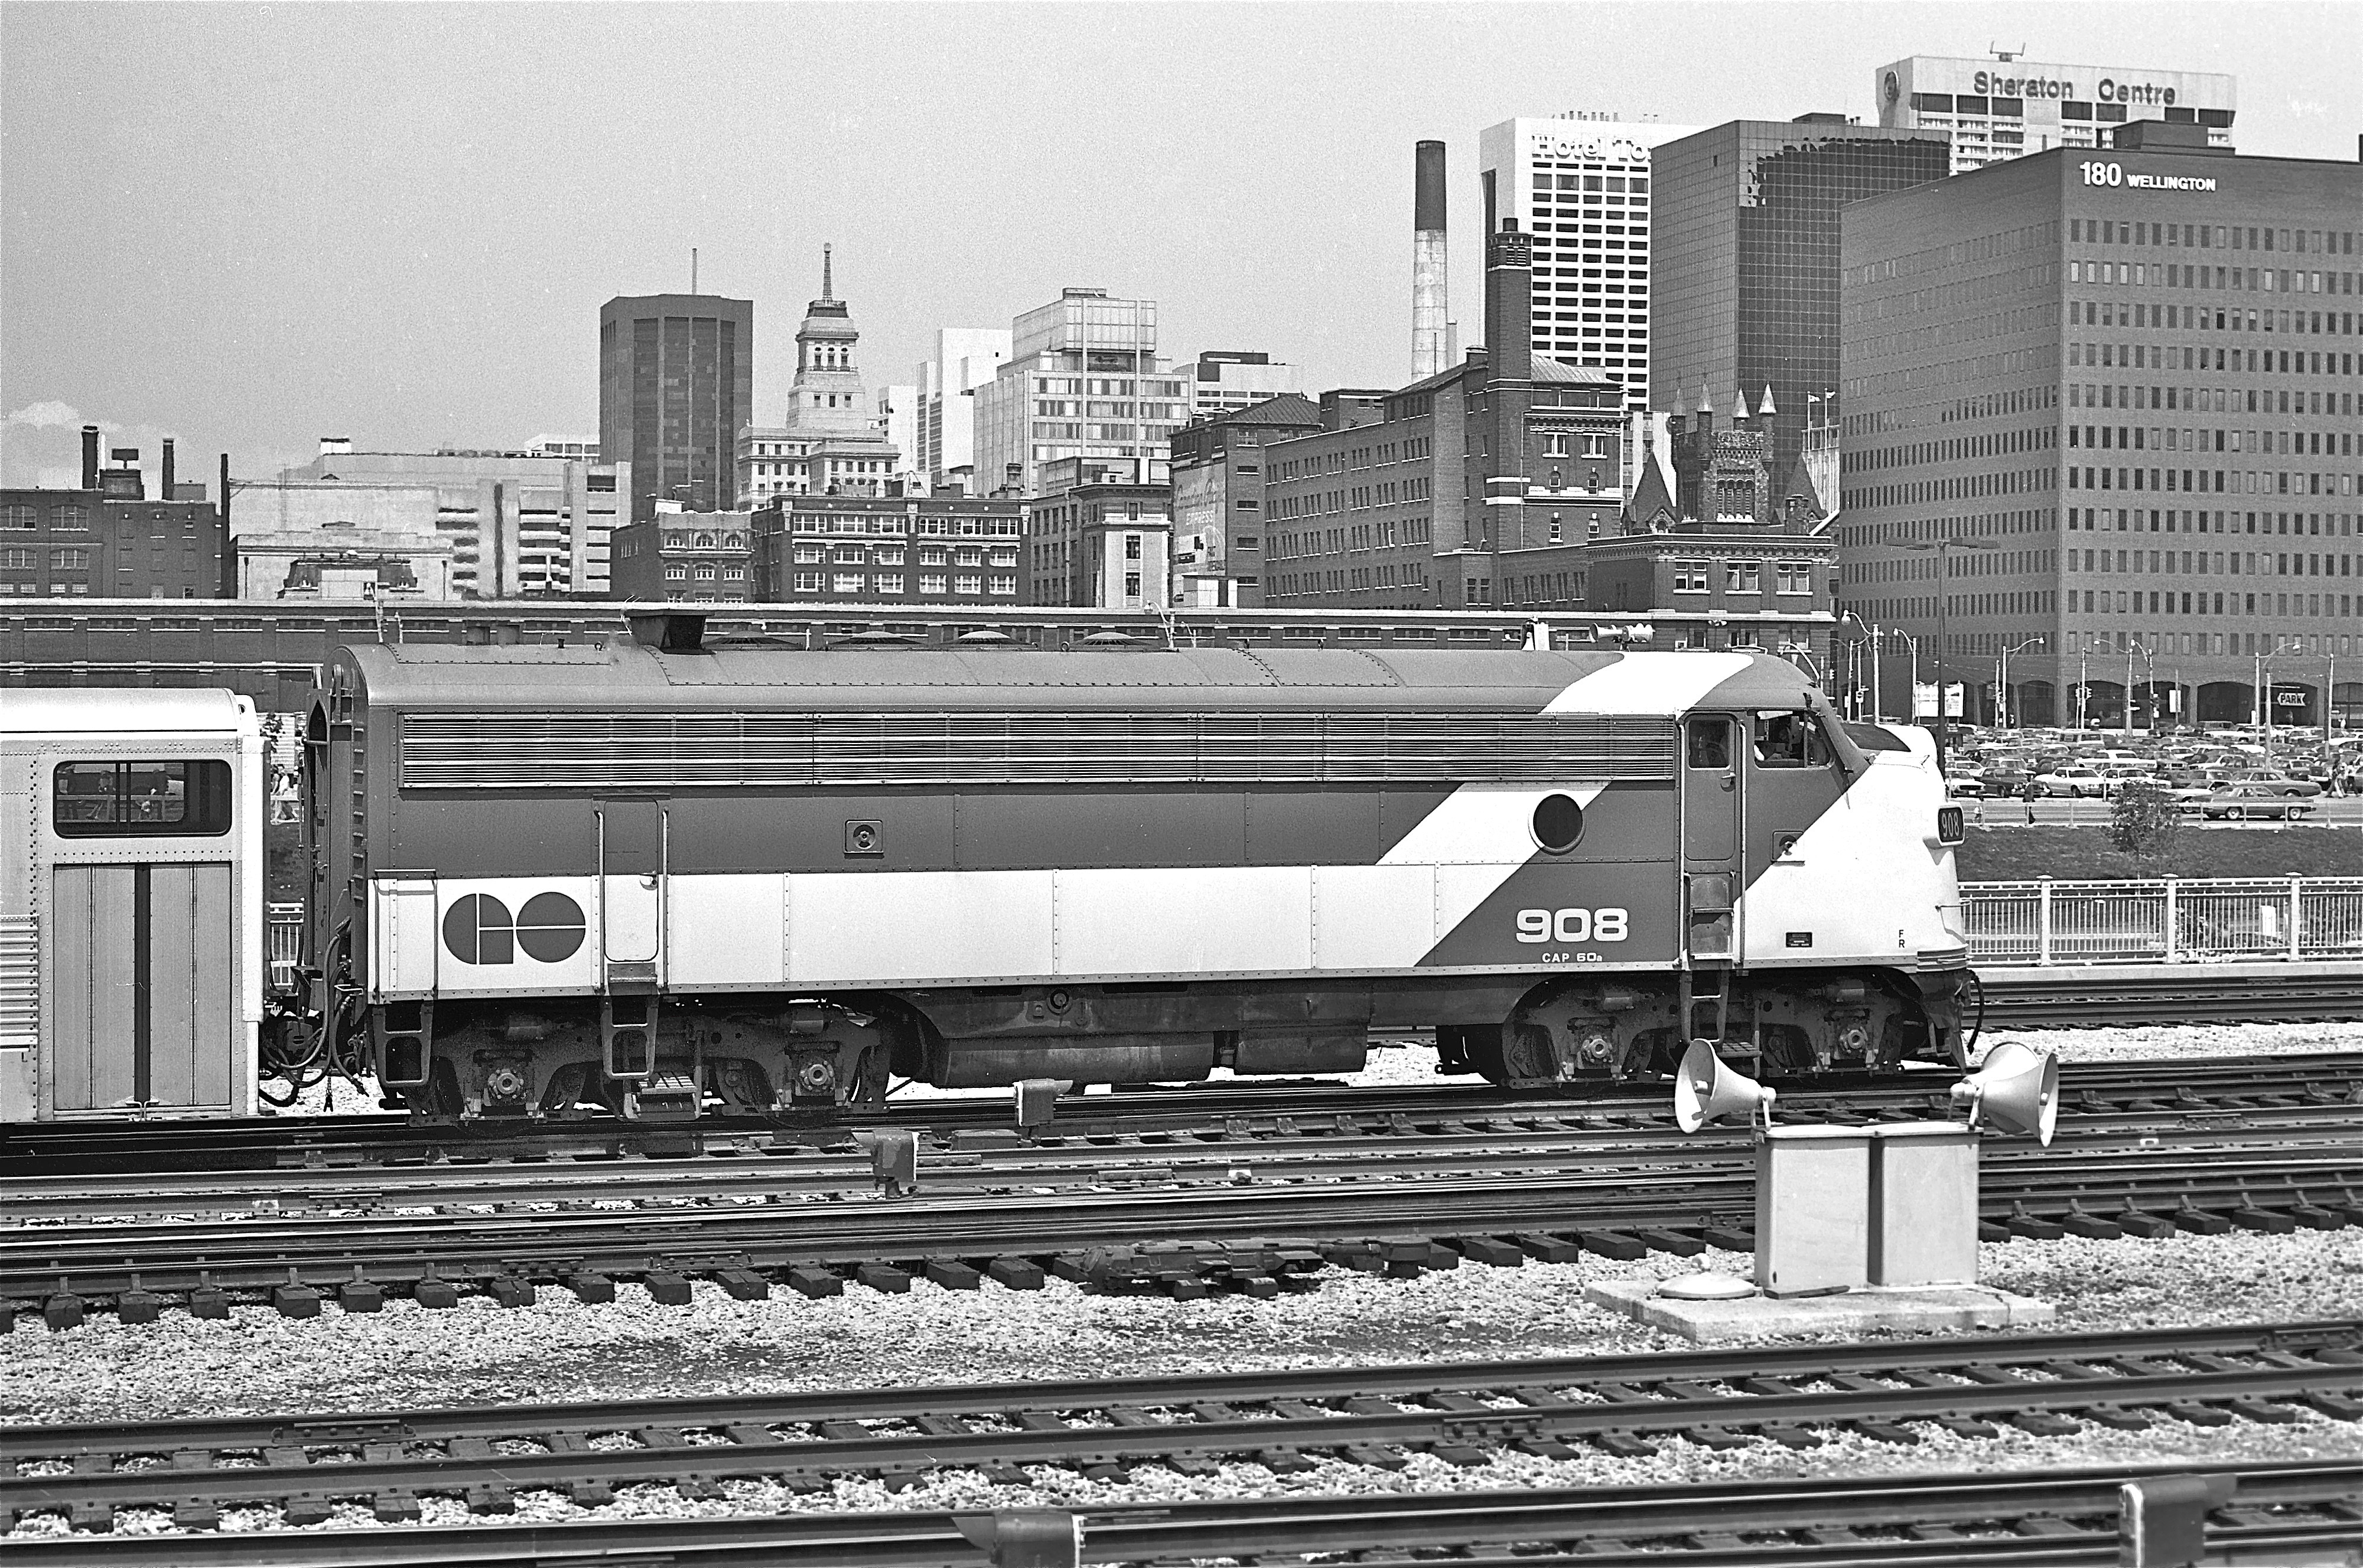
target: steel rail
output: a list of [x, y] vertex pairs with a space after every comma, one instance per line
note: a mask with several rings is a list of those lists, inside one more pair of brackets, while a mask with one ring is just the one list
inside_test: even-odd
[[[359, 1281], [383, 1286], [485, 1279], [531, 1300], [531, 1283], [682, 1272], [730, 1276], [752, 1294], [769, 1294], [769, 1271], [853, 1266], [945, 1260], [1071, 1259], [1093, 1248], [1175, 1253], [1195, 1245], [1204, 1269], [1260, 1277], [1330, 1258], [1360, 1267], [1337, 1248], [1380, 1253], [1413, 1271], [1456, 1261], [1445, 1241], [1492, 1262], [1595, 1251], [1630, 1259], [1647, 1246], [1695, 1253], [1707, 1243], [1747, 1247], [1753, 1177], [1744, 1164], [1725, 1158], [1636, 1170], [1123, 1190], [1076, 1188], [872, 1201], [669, 1206], [620, 1211], [260, 1218], [222, 1224], [32, 1227], [0, 1241], [0, 1299], [302, 1286], [316, 1291]], [[1981, 1201], [1989, 1235], [2337, 1227], [2363, 1220], [2363, 1146], [2349, 1142], [2310, 1152], [2126, 1150], [2096, 1158], [2019, 1149], [1988, 1162]], [[1468, 1246], [1471, 1239], [1508, 1239], [1507, 1249]], [[1195, 1266], [1186, 1257], [1156, 1274]]]
[[[59, 1512], [94, 1527], [123, 1508], [172, 1509], [181, 1524], [215, 1522], [227, 1507], [279, 1506], [317, 1523], [336, 1498], [368, 1498], [383, 1518], [415, 1518], [419, 1496], [465, 1496], [475, 1512], [507, 1511], [519, 1491], [562, 1491], [580, 1506], [605, 1505], [619, 1486], [764, 1479], [809, 1491], [849, 1474], [908, 1484], [935, 1470], [969, 1470], [1023, 1485], [1026, 1466], [1047, 1465], [1108, 1476], [1152, 1463], [1203, 1474], [1226, 1459], [1253, 1458], [1280, 1470], [1310, 1468], [1315, 1453], [1391, 1469], [1423, 1452], [1462, 1466], [1484, 1465], [1500, 1449], [1568, 1459], [1578, 1442], [1629, 1455], [1677, 1436], [1725, 1449], [1765, 1440], [1812, 1449], [1830, 1427], [1904, 1447], [1921, 1441], [1903, 1423], [1930, 1422], [1959, 1436], [1993, 1436], [2002, 1424], [2057, 1436], [2090, 1424], [2137, 1430], [2159, 1419], [2292, 1423], [2305, 1408], [2337, 1420], [2363, 1419], [2363, 1322], [2346, 1321], [2262, 1327], [1968, 1339], [1880, 1345], [1337, 1369], [1306, 1372], [683, 1399], [484, 1410], [382, 1411], [10, 1430], [0, 1443], [18, 1477], [0, 1485], [14, 1517]], [[150, 1455], [169, 1464], [119, 1468]]]
[[[1769, 1556], [1817, 1568], [1900, 1568], [1903, 1564], [1972, 1562], [1983, 1568], [2095, 1568], [2117, 1562], [2119, 1486], [2185, 1471], [2137, 1465], [2120, 1469], [2002, 1474], [1700, 1484], [1692, 1485], [1275, 1497], [1076, 1510], [1086, 1563], [1416, 1551], [1450, 1553], [1453, 1562], [1503, 1568], [1581, 1552], [1583, 1562], [1623, 1568], [1678, 1562], [1698, 1568], [1759, 1568]], [[1016, 1520], [1012, 1513], [916, 1511], [686, 1518], [402, 1529], [18, 1538], [9, 1545], [22, 1568], [277, 1568], [368, 1562], [388, 1568], [503, 1568], [599, 1563], [616, 1568], [991, 1568], [995, 1542]], [[2359, 1532], [2353, 1469], [2327, 1464], [2207, 1466], [2237, 1485], [2234, 1507], [2210, 1520], [2208, 1548], [2219, 1558], [2352, 1551]]]
[[[0, 1176], [315, 1167], [381, 1163], [460, 1164], [616, 1158], [631, 1155], [734, 1157], [843, 1147], [857, 1126], [900, 1124], [953, 1148], [1016, 1140], [1004, 1097], [893, 1099], [878, 1113], [851, 1120], [805, 1115], [785, 1124], [722, 1116], [674, 1126], [606, 1121], [455, 1126], [411, 1123], [395, 1114], [254, 1119], [216, 1122], [111, 1118], [0, 1129]], [[1587, 1124], [1666, 1121], [1668, 1091], [1663, 1082], [1584, 1082], [1539, 1090], [1506, 1090], [1470, 1082], [1356, 1088], [1329, 1081], [1279, 1080], [1270, 1083], [1224, 1083], [1063, 1099], [1039, 1143], [1138, 1136], [1252, 1139], [1299, 1127], [1312, 1132], [1386, 1132], [1398, 1123], [1555, 1119]], [[2062, 1106], [2078, 1113], [2102, 1113], [2119, 1106], [2181, 1109], [2363, 1102], [2363, 1053], [2063, 1065]], [[1947, 1116], [1951, 1072], [1920, 1068], [1894, 1077], [1847, 1077], [1788, 1091], [1789, 1103], [1848, 1116], [1917, 1110]]]
[[[263, 1172], [0, 1177], [0, 1214], [15, 1220], [256, 1213], [602, 1201], [711, 1200], [862, 1189], [875, 1183], [868, 1157], [791, 1144], [679, 1161], [549, 1159], [513, 1163], [300, 1167]], [[1685, 1162], [1738, 1152], [1749, 1142], [1745, 1130], [1713, 1129], [1683, 1136], [1669, 1113], [1662, 1118], [1619, 1117], [1574, 1125], [1558, 1117], [1522, 1115], [1414, 1123], [1398, 1117], [1373, 1128], [1338, 1125], [1311, 1136], [1293, 1124], [1234, 1139], [1222, 1128], [1180, 1136], [1157, 1132], [928, 1149], [923, 1156], [926, 1185], [935, 1189], [1134, 1181], [1226, 1181], [1245, 1168], [1260, 1179], [1351, 1179], [1447, 1169], [1516, 1169], [1546, 1162], [1672, 1158]], [[2147, 1110], [2082, 1111], [2063, 1117], [2065, 1145], [2082, 1151], [2144, 1145], [2164, 1131], [2183, 1145], [2201, 1140], [2288, 1148], [2363, 1136], [2363, 1106], [2277, 1102], [2270, 1097], [2233, 1105], [2187, 1099], [2152, 1101]], [[1912, 1110], [1896, 1106], [1861, 1122], [1912, 1119]]]

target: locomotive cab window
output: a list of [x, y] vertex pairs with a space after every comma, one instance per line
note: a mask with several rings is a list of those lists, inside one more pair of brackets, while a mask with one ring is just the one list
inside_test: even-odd
[[1688, 721], [1686, 747], [1688, 767], [1694, 769], [1728, 769], [1733, 766], [1730, 720], [1719, 717], [1696, 717]]
[[1763, 712], [1755, 716], [1754, 756], [1758, 767], [1769, 768], [1810, 768], [1828, 766], [1832, 759], [1831, 748], [1814, 715], [1803, 712]]
[[54, 831], [62, 837], [215, 836], [227, 832], [231, 824], [232, 770], [227, 762], [216, 759], [65, 762], [58, 765], [53, 773], [52, 818]]

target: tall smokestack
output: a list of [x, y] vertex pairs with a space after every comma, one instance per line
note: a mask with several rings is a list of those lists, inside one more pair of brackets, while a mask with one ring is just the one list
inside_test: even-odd
[[83, 461], [82, 489], [94, 491], [99, 488], [100, 448], [100, 430], [96, 425], [84, 425], [82, 433]]
[[1423, 380], [1446, 369], [1448, 362], [1447, 315], [1449, 307], [1447, 264], [1446, 145], [1441, 140], [1420, 140], [1415, 147], [1414, 193], [1414, 244], [1413, 293], [1413, 378]]
[[170, 436], [163, 438], [161, 445], [161, 491], [159, 499], [169, 502], [174, 499], [173, 491], [175, 480], [175, 440]]

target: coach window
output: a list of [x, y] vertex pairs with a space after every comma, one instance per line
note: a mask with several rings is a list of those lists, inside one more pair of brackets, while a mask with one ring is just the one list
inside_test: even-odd
[[1719, 717], [1699, 717], [1690, 720], [1687, 728], [1687, 758], [1689, 767], [1695, 769], [1725, 770], [1732, 767], [1732, 750], [1729, 721]]
[[1831, 758], [1826, 740], [1814, 716], [1809, 712], [1769, 712], [1758, 713], [1755, 722], [1754, 756], [1758, 766], [1768, 768], [1803, 768], [1826, 766]]
[[226, 833], [231, 824], [231, 769], [225, 760], [207, 759], [182, 761], [94, 761], [61, 763], [54, 771], [52, 823], [61, 837], [210, 836]]

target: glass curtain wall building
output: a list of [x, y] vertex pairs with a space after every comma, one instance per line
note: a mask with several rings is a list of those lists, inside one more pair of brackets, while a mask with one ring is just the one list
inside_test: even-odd
[[2341, 711], [2363, 706], [2363, 453], [2357, 453], [2363, 358], [2359, 241], [2363, 169], [2353, 163], [2235, 157], [2205, 145], [2202, 127], [2147, 123], [2121, 133], [2113, 150], [2054, 149], [1849, 209], [1844, 235], [1842, 602], [1867, 622], [1909, 634], [1931, 653], [1940, 595], [1947, 611], [1947, 649], [1980, 714], [1991, 714], [2005, 650], [2013, 714], [2026, 723], [2122, 724], [2132, 723], [2250, 723], [2267, 690], [2277, 719], [2319, 724], [2333, 690]]
[[1946, 178], [1950, 148], [1941, 134], [1866, 127], [1835, 116], [1813, 115], [1792, 122], [1736, 121], [1670, 142], [1655, 150], [1655, 318], [1650, 349], [1652, 405], [1658, 412], [1727, 412], [1740, 394], [1759, 415], [1766, 389], [1773, 394], [1771, 481], [1784, 485], [1803, 448], [1811, 399], [1825, 398], [1838, 387], [1840, 209], [1847, 204]]

